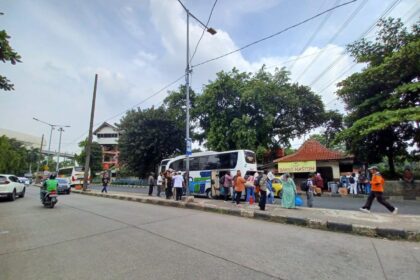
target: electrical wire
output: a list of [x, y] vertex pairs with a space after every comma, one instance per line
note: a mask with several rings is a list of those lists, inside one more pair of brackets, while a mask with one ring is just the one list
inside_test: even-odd
[[[400, 1], [396, 0], [398, 1], [393, 2], [385, 11], [380, 18], [365, 31], [359, 38], [359, 40], [362, 38], [367, 38], [366, 36], [369, 32], [373, 30], [379, 20], [388, 14], [396, 5]], [[358, 63], [353, 63], [351, 66], [338, 75], [338, 78], [333, 80], [330, 82], [319, 91], [318, 92], [318, 93], [322, 93], [324, 91], [337, 81], [342, 79], [342, 77], [354, 68]], [[334, 98], [327, 102], [325, 105], [329, 105], [331, 103], [335, 101], [338, 101], [339, 99], [338, 97], [334, 97]], [[417, 5], [415, 5], [411, 8], [413, 8]], [[415, 15], [417, 11], [415, 11], [414, 14]], [[406, 12], [405, 16], [408, 14]], [[410, 19], [406, 20], [409, 21]]]
[[291, 29], [295, 28], [308, 22], [312, 20], [339, 8], [350, 4], [359, 1], [357, 0], [352, 0], [333, 7], [324, 11], [304, 20], [290, 26], [282, 30], [270, 35], [250, 43], [242, 47], [224, 54], [204, 61], [192, 66], [193, 67], [197, 67], [208, 63], [225, 57], [257, 44], [272, 38], [281, 34]]
[[[138, 103], [125, 110], [118, 113], [108, 118], [98, 122], [93, 125], [96, 126], [104, 122], [106, 122], [115, 118], [125, 113], [129, 110], [139, 106], [153, 97], [154, 97], [159, 94], [163, 91], [176, 83], [180, 80], [185, 77], [185, 74], [184, 74], [172, 82], [166, 85], [160, 89]], [[73, 142], [67, 142], [72, 144], [77, 143], [77, 142], [81, 137], [85, 136], [88, 132], [85, 132], [79, 136], [72, 141]], [[67, 147], [69, 145], [68, 143]]]
[[[332, 14], [332, 10], [331, 12], [327, 14], [327, 15], [321, 22], [311, 36], [299, 53], [300, 55], [304, 53], [304, 52], [307, 48], [312, 42], [316, 36], [323, 27]], [[294, 63], [289, 67], [289, 70], [291, 73], [296, 63]], [[335, 4], [333, 5], [338, 5], [341, 0], [336, 0]], [[325, 3], [325, 0], [321, 6], [321, 9]]]
[[203, 27], [203, 30], [201, 35], [196, 45], [193, 53], [190, 59], [190, 63], [191, 63], [197, 51], [199, 45], [206, 31], [212, 16], [213, 12], [218, 0], [215, 0], [215, 1], [212, 7], [207, 21], [205, 27]]
[[338, 75], [336, 79], [334, 79], [325, 86], [319, 91], [318, 92], [318, 93], [322, 93], [324, 91], [328, 88], [338, 80], [342, 80], [341, 79], [344, 75], [350, 71], [357, 65], [358, 65], [357, 63], [353, 63], [351, 66], [344, 71]]
[[[401, 0], [395, 0], [391, 5], [387, 7], [387, 8], [379, 18], [367, 29], [361, 34], [357, 40], [358, 41], [365, 37], [368, 34], [373, 30], [379, 21], [389, 13], [398, 5]], [[331, 63], [310, 83], [309, 87], [312, 87], [315, 83], [319, 81], [321, 77], [325, 75], [325, 74], [336, 66], [345, 56], [345, 51], [344, 51]]]
[[407, 22], [408, 23], [418, 14], [420, 13], [420, 8], [419, 8], [416, 10], [408, 17]]
[[[313, 56], [318, 54], [321, 50], [319, 50], [315, 52], [304, 56], [299, 56], [295, 58], [287, 60], [283, 62], [281, 62], [282, 65], [293, 62], [309, 57]], [[264, 68], [269, 69], [274, 67], [278, 67], [280, 65], [269, 65], [271, 66], [267, 66]]]
[[[360, 11], [366, 4], [368, 0], [363, 0], [359, 5], [347, 19], [330, 39], [326, 45], [333, 43], [336, 39], [342, 32], [351, 22], [357, 15]], [[324, 52], [324, 50], [321, 50], [321, 51], [305, 68], [300, 74], [296, 80], [300, 80], [301, 77], [305, 75], [307, 71], [311, 68]]]

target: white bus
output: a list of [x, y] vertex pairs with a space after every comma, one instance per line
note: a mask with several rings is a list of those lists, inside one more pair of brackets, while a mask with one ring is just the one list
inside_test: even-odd
[[[58, 172], [57, 177], [62, 178], [67, 178], [72, 188], [78, 185], [80, 186], [83, 185], [84, 173], [84, 167], [76, 166], [71, 166], [73, 167], [68, 167], [60, 168]], [[89, 178], [88, 182], [89, 184], [91, 177], [90, 179], [91, 174], [89, 169], [88, 178]]]
[[158, 170], [157, 174], [158, 176], [161, 172], [165, 172], [166, 171], [167, 163], [172, 159], [163, 159], [160, 164]]
[[[248, 150], [233, 150], [231, 151], [218, 152], [210, 151], [206, 152], [194, 153], [190, 156], [189, 190], [192, 195], [205, 195], [210, 198], [218, 196], [224, 192], [219, 184], [219, 178], [225, 174], [229, 170], [233, 177], [239, 169], [243, 177], [248, 174], [254, 174], [257, 170], [257, 166], [255, 152]], [[172, 158], [166, 165], [166, 169], [172, 169], [178, 171], [185, 172], [186, 155]]]

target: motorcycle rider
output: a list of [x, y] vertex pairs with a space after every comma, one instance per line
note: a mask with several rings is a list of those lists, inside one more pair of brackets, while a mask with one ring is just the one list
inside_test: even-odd
[[46, 194], [52, 191], [57, 191], [58, 182], [56, 179], [56, 175], [53, 173], [52, 173], [49, 178], [49, 179], [44, 182], [40, 192], [41, 201], [44, 201]]

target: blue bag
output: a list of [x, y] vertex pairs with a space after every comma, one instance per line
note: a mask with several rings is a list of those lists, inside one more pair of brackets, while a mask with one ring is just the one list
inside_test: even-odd
[[301, 206], [303, 205], [303, 201], [301, 197], [299, 196], [295, 196], [295, 206]]

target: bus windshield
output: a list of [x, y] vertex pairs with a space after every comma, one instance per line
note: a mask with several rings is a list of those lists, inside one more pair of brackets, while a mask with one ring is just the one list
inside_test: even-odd
[[58, 173], [58, 177], [69, 177], [73, 174], [72, 173], [73, 168], [71, 167], [67, 168], [63, 168], [59, 169]]
[[75, 172], [84, 172], [84, 167], [74, 167]]

